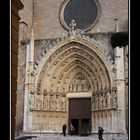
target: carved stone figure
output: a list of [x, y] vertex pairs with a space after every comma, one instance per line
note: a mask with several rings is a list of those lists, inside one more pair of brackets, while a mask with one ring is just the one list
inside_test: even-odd
[[99, 105], [99, 95], [97, 93], [95, 96], [95, 110], [98, 110], [99, 108], [98, 103]]
[[106, 93], [104, 93], [103, 98], [103, 109], [107, 108], [107, 97]]
[[49, 104], [49, 109], [50, 111], [54, 111], [54, 107], [55, 101], [53, 96], [55, 95], [51, 95], [50, 97]]
[[53, 109], [55, 112], [56, 108], [56, 95], [54, 95], [52, 96], [52, 100], [53, 104], [52, 102], [53, 106]]
[[92, 110], [95, 110], [95, 96], [93, 94], [92, 101]]
[[56, 111], [60, 111], [61, 110], [60, 105], [60, 101], [59, 96], [56, 96], [56, 102], [55, 100], [56, 104]]
[[73, 91], [73, 85], [72, 83], [69, 87], [69, 90], [70, 92]]
[[103, 97], [102, 93], [100, 93], [99, 96], [99, 109], [102, 109]]
[[73, 91], [77, 91], [77, 84], [75, 83], [76, 84], [72, 83], [73, 87]]
[[30, 94], [29, 105], [30, 110], [33, 110], [35, 106], [34, 107], [35, 103], [34, 100], [35, 102], [34, 98], [34, 94]]
[[50, 94], [51, 93], [47, 92], [46, 101], [47, 99], [46, 103], [47, 102], [46, 106], [47, 104], [47, 110], [49, 110], [49, 106], [50, 98]]
[[83, 87], [81, 81], [79, 81], [78, 84], [78, 91], [83, 91]]
[[76, 23], [74, 19], [72, 19], [70, 24], [71, 30], [72, 31], [74, 31], [76, 28]]
[[109, 92], [107, 92], [107, 108], [111, 108], [111, 96]]
[[36, 101], [36, 109], [39, 110], [42, 108], [42, 103], [41, 98], [38, 94], [37, 96]]
[[62, 96], [61, 99], [61, 107], [62, 111], [65, 111], [66, 109], [66, 100], [65, 96]]
[[44, 110], [48, 110], [48, 98], [47, 97], [49, 96], [45, 95], [44, 94], [43, 102], [43, 106]]
[[112, 96], [111, 94], [110, 99], [110, 107], [113, 108], [114, 104], [113, 94]]
[[112, 108], [115, 108], [113, 109], [117, 108], [117, 96], [116, 91], [112, 91], [112, 99], [111, 97], [112, 101]]

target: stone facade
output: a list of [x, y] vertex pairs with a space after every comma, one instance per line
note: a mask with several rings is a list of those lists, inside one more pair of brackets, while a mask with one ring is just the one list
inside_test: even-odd
[[[113, 49], [110, 43], [110, 39], [115, 30], [115, 23], [114, 18], [119, 18], [119, 24], [120, 30], [127, 30], [128, 10], [127, 1], [118, 1], [116, 2], [112, 0], [101, 2], [103, 1], [98, 0], [100, 5], [101, 11], [98, 21], [93, 29], [85, 33], [80, 33], [76, 30], [72, 30], [68, 32], [61, 26], [59, 19], [59, 11], [63, 1], [39, 0], [35, 0], [33, 4], [31, 1], [26, 0], [26, 2], [23, 0], [25, 6], [24, 10], [20, 12], [22, 19], [20, 25], [20, 35], [18, 75], [18, 87], [17, 94], [18, 92], [17, 113], [17, 125], [16, 123], [17, 131], [21, 128], [25, 132], [31, 131], [33, 132], [37, 132], [41, 130], [46, 133], [60, 133], [62, 128], [61, 128], [64, 123], [68, 123], [69, 105], [69, 100], [70, 96], [75, 98], [80, 97], [85, 97], [90, 93], [91, 101], [91, 119], [92, 133], [97, 133], [98, 125], [102, 126], [111, 133], [126, 133], [126, 127], [128, 128], [127, 120], [128, 118], [127, 114], [128, 110], [128, 95], [127, 86], [125, 86], [125, 80], [128, 80], [128, 58], [124, 55], [127, 55], [127, 49], [119, 48]], [[32, 37], [31, 34], [31, 26], [32, 28]]]
[[[65, 29], [61, 25], [59, 18], [59, 11], [61, 10], [60, 7], [62, 4], [62, 3], [64, 0], [40, 0], [35, 0], [34, 17], [34, 23], [35, 35], [35, 39], [58, 38], [57, 37], [65, 36], [67, 33]], [[114, 18], [118, 17], [120, 24], [120, 29], [123, 30], [127, 30], [128, 24], [128, 1], [126, 0], [118, 0], [120, 1], [109, 0], [101, 1], [103, 0], [98, 0], [99, 2], [100, 8], [100, 12], [97, 24], [94, 27], [94, 28], [89, 31], [89, 33], [102, 32], [114, 32], [115, 26]], [[47, 8], [47, 12], [46, 10]]]
[[19, 39], [18, 58], [18, 72], [17, 85], [18, 83], [17, 90], [17, 97], [16, 114], [16, 131], [18, 135], [23, 129], [23, 116], [24, 106], [23, 108], [24, 100], [24, 88], [25, 78], [26, 60], [26, 47], [29, 42], [29, 40], [31, 36], [32, 19], [33, 15], [33, 5], [32, 0], [21, 0], [22, 4], [23, 2], [24, 7], [23, 9], [19, 11], [20, 20], [19, 21]]
[[12, 84], [11, 99], [11, 129], [10, 127], [11, 131], [11, 140], [14, 140], [15, 138], [15, 131], [14, 131], [16, 128], [16, 115], [17, 107], [16, 109], [17, 99], [18, 99], [16, 91], [17, 91], [17, 83], [18, 71], [17, 73], [18, 65], [18, 45], [19, 33], [18, 35], [19, 27], [18, 25], [20, 17], [18, 15], [18, 11], [22, 9], [23, 8], [23, 4], [20, 1], [14, 0], [12, 2], [12, 9], [11, 13], [12, 17], [12, 23], [11, 27], [12, 33], [11, 44], [12, 42], [11, 53], [12, 61], [11, 65], [12, 71], [12, 75], [11, 80]]

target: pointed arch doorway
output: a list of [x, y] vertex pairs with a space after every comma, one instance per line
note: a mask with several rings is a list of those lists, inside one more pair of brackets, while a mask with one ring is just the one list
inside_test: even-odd
[[69, 106], [68, 112], [69, 110], [68, 115], [68, 132], [70, 135], [70, 124], [72, 123], [75, 129], [74, 135], [90, 135], [91, 133], [91, 121], [92, 123], [91, 118], [91, 95], [93, 95], [89, 92], [75, 92], [71, 93], [67, 93], [68, 101], [68, 108]]
[[[58, 129], [65, 123], [68, 123], [68, 133], [69, 131], [70, 122], [74, 122], [76, 128], [75, 135], [86, 135], [91, 133], [91, 127], [92, 129], [92, 133], [96, 133], [99, 120], [96, 119], [98, 115], [102, 113], [98, 113], [98, 101], [94, 106], [94, 101], [96, 97], [95, 95], [99, 96], [100, 92], [105, 89], [109, 89], [111, 86], [111, 81], [108, 66], [108, 64], [102, 53], [94, 43], [88, 42], [87, 40], [77, 37], [66, 40], [63, 44], [59, 44], [52, 48], [51, 52], [46, 54], [43, 58], [38, 65], [36, 72], [37, 74], [35, 81], [35, 110], [41, 110], [42, 112], [46, 111], [46, 116], [50, 112], [55, 116], [58, 113], [62, 113], [59, 119], [55, 117], [53, 118], [61, 123], [53, 125], [49, 124], [49, 121], [43, 121], [49, 126], [49, 130], [56, 130], [57, 133], [63, 130]], [[44, 103], [47, 96], [50, 104], [46, 107], [43, 106], [43, 101]], [[37, 108], [37, 99], [41, 99], [42, 101], [40, 108]], [[54, 103], [54, 98], [59, 102]], [[52, 115], [47, 117], [52, 120]], [[75, 110], [76, 114], [72, 115]], [[97, 123], [94, 122], [95, 119]], [[75, 108], [77, 105], [77, 109]], [[79, 110], [81, 107], [81, 111]], [[88, 132], [87, 130], [88, 125]]]

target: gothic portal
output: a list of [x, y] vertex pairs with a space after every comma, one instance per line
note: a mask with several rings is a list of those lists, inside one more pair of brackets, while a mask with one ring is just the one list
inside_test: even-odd
[[[71, 33], [65, 38], [57, 40], [43, 50], [39, 60], [33, 67], [33, 62], [32, 64], [30, 56], [29, 58], [29, 63], [27, 63], [29, 70], [27, 74], [27, 79], [25, 95], [28, 94], [25, 98], [25, 108], [27, 108], [24, 113], [24, 130], [32, 129], [38, 129], [40, 124], [43, 129], [47, 131], [57, 132], [61, 132], [61, 127], [64, 123], [68, 123], [70, 119], [69, 113], [69, 100], [74, 98], [83, 99], [90, 98], [91, 110], [91, 118], [89, 120], [92, 130], [91, 132], [97, 131], [98, 126], [102, 125], [106, 128], [111, 131], [112, 127], [116, 131], [121, 128], [125, 133], [125, 128], [118, 126], [117, 122], [115, 122], [116, 115], [120, 115], [120, 111], [117, 110], [118, 106], [118, 97], [123, 95], [117, 95], [116, 87], [114, 87], [113, 78], [109, 75], [113, 75], [111, 68], [111, 62], [109, 58], [105, 57], [105, 53], [99, 47], [96, 41], [78, 33], [75, 31]], [[27, 49], [27, 55], [31, 51]], [[32, 44], [27, 47], [31, 48]], [[111, 121], [111, 124], [106, 122]]]
[[[45, 1], [40, 0], [31, 2], [22, 0], [26, 7], [20, 14], [21, 18], [20, 27], [19, 65], [18, 94], [19, 94], [18, 98], [23, 101], [23, 104], [17, 103], [23, 110], [23, 132], [40, 133], [40, 129], [42, 133], [61, 133], [63, 123], [68, 125], [67, 133], [69, 133], [69, 129], [70, 123], [73, 123], [76, 128], [75, 135], [89, 135], [98, 131], [98, 126], [101, 126], [110, 133], [119, 134], [117, 133], [126, 134], [126, 128], [128, 125], [126, 120], [127, 108], [127, 90], [126, 86], [127, 72], [127, 57], [126, 57], [128, 46], [112, 48], [110, 41], [112, 33], [126, 30], [127, 13], [119, 12], [119, 8], [112, 12], [111, 9], [107, 8], [108, 2], [97, 0], [63, 0], [53, 3], [51, 0]], [[109, 1], [111, 5], [115, 5], [127, 6], [122, 1], [117, 3], [112, 0]], [[17, 126], [21, 126], [21, 122], [22, 122], [18, 116], [19, 107], [17, 107]], [[118, 13], [118, 18], [124, 16], [125, 18], [114, 21], [117, 11]], [[28, 12], [31, 18], [27, 18], [24, 14]], [[107, 15], [111, 12], [113, 20]], [[48, 16], [50, 11], [53, 13], [52, 16]], [[29, 7], [33, 10], [29, 12]], [[40, 1], [44, 2], [40, 5]], [[75, 8], [79, 5], [79, 9]], [[26, 6], [28, 2], [28, 8]], [[28, 22], [27, 26], [25, 22]]]

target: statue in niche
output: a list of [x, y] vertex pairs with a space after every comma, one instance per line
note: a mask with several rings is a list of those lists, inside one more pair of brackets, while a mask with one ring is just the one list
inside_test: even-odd
[[61, 99], [61, 107], [62, 111], [65, 111], [66, 109], [66, 100], [65, 96], [62, 96]]
[[34, 94], [30, 94], [29, 105], [30, 110], [33, 110], [35, 105], [35, 103], [34, 100], [35, 102], [34, 98]]
[[90, 90], [90, 85], [88, 81], [86, 79], [85, 81], [85, 85], [84, 90], [86, 91]]
[[100, 93], [99, 102], [99, 109], [103, 109], [103, 95], [104, 94]]
[[80, 80], [78, 83], [78, 91], [83, 91], [83, 86]]
[[78, 91], [78, 81], [79, 83], [78, 79], [76, 79], [74, 85], [75, 83], [75, 91]]
[[103, 95], [103, 108], [104, 110], [107, 106], [107, 96], [105, 92]]
[[111, 102], [112, 108], [115, 108], [113, 109], [117, 108], [117, 97], [116, 90], [113, 90], [112, 93], [111, 98]]
[[70, 92], [73, 91], [73, 85], [72, 83], [69, 87], [69, 90]]
[[56, 111], [60, 111], [60, 101], [59, 96], [56, 96]]
[[52, 102], [53, 98], [51, 94], [50, 96], [49, 105], [49, 110], [52, 111], [53, 111], [53, 100]]
[[113, 94], [112, 96], [111, 94], [110, 99], [110, 107], [113, 108], [114, 104]]
[[40, 96], [38, 95], [37, 94], [36, 103], [36, 109], [39, 110], [41, 109], [42, 105], [42, 101]]
[[44, 110], [48, 110], [48, 98], [47, 97], [49, 96], [45, 95], [43, 97], [43, 106]]
[[88, 91], [88, 83], [84, 78], [83, 83], [84, 87], [84, 91]]
[[54, 111], [55, 109], [55, 95], [54, 94], [50, 96], [49, 105], [49, 109], [50, 111]]
[[96, 92], [95, 99], [95, 110], [98, 110], [99, 108], [98, 103], [99, 105], [99, 96]]
[[47, 101], [47, 110], [49, 110], [49, 106], [50, 98], [50, 94], [51, 93], [47, 92], [46, 101], [47, 99], [46, 103]]
[[110, 92], [107, 92], [107, 108], [111, 108], [111, 97]]
[[72, 85], [73, 88], [73, 91], [77, 91], [77, 84], [72, 83], [73, 87]]
[[53, 103], [53, 109], [55, 112], [56, 108], [56, 95], [54, 93], [52, 97], [52, 103], [53, 101], [52, 105]]
[[95, 110], [95, 96], [93, 94], [92, 101], [92, 110]]
[[101, 92], [102, 98], [102, 102], [101, 100], [102, 104], [102, 109], [104, 109], [103, 105], [104, 107], [104, 103], [105, 93], [105, 90], [102, 90]]

